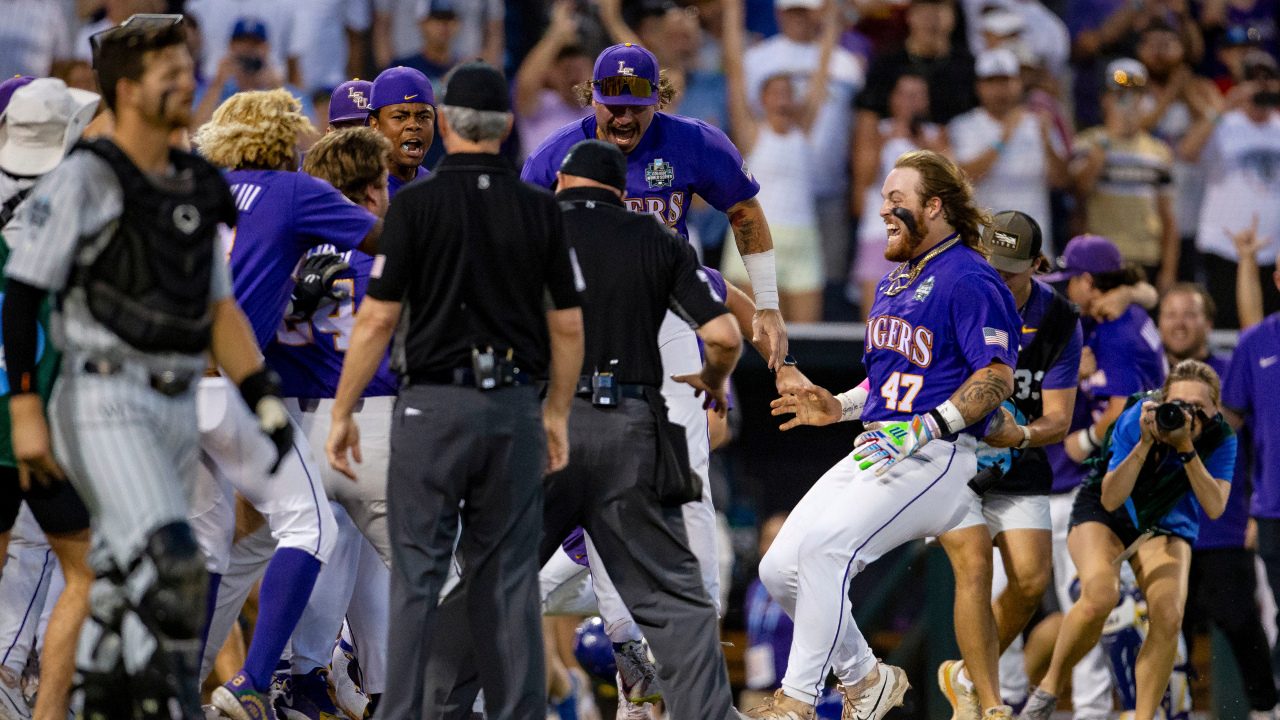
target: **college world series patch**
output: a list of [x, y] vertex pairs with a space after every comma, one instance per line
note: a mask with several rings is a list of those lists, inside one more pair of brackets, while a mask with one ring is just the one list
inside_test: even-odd
[[663, 161], [661, 158], [657, 158], [649, 165], [645, 166], [645, 178], [651, 190], [671, 186], [674, 178], [674, 172], [671, 164]]

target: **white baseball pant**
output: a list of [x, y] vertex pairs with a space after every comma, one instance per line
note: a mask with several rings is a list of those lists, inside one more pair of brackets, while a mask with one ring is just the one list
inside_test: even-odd
[[189, 520], [211, 573], [225, 574], [235, 530], [235, 492], [239, 493], [263, 515], [279, 548], [298, 548], [326, 563], [336, 543], [337, 529], [307, 437], [295, 423], [293, 449], [282, 460], [275, 474], [268, 472], [277, 455], [274, 444], [261, 432], [257, 419], [244, 402], [238, 389], [224, 377], [202, 379], [196, 392], [201, 458]]
[[539, 572], [539, 576], [542, 606], [542, 614], [547, 615], [599, 615], [599, 610], [589, 567], [577, 564], [560, 546]]
[[27, 505], [23, 502], [11, 533], [6, 558], [0, 578], [0, 674], [0, 681], [17, 680], [43, 635], [41, 620], [56, 601], [60, 588], [53, 588], [56, 578], [62, 578], [58, 561]]
[[[1113, 705], [1113, 685], [1109, 665], [1099, 645], [1094, 646], [1075, 667], [1072, 672], [1072, 704], [1074, 716], [1078, 720], [1100, 720], [1110, 717]], [[1050, 503], [1053, 537], [1052, 549], [1055, 587], [1062, 612], [1066, 613], [1074, 603], [1070, 594], [1070, 586], [1077, 576], [1077, 572], [1067, 547], [1067, 540], [1071, 510], [1077, 490], [1069, 493], [1050, 495]]]
[[875, 668], [877, 660], [854, 622], [847, 600], [851, 579], [866, 566], [889, 551], [911, 540], [944, 534], [962, 520], [976, 495], [966, 485], [976, 472], [975, 438], [961, 434], [955, 442], [932, 440], [877, 478], [873, 468], [862, 471], [851, 453], [823, 475], [796, 505], [760, 564], [760, 578], [771, 595], [796, 622], [786, 675], [781, 685], [788, 696], [815, 703], [831, 668], [846, 686], [856, 683]]

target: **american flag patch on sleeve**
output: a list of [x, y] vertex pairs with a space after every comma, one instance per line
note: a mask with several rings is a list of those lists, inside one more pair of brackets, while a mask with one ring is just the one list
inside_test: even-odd
[[997, 345], [1007, 350], [1009, 337], [1008, 332], [988, 327], [984, 327], [982, 331], [984, 339], [984, 343], [990, 345]]

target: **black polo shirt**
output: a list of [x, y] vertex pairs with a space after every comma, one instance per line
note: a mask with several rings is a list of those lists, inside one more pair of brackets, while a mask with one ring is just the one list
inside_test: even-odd
[[900, 76], [910, 71], [925, 78], [929, 91], [929, 121], [944, 125], [955, 117], [977, 106], [975, 83], [974, 58], [964, 49], [955, 48], [949, 55], [936, 58], [927, 58], [910, 54], [903, 45], [874, 55], [867, 72], [865, 86], [854, 101], [857, 110], [870, 110], [882, 118], [890, 117], [889, 99]]
[[395, 196], [388, 212], [366, 295], [382, 301], [404, 302], [407, 308], [397, 332], [393, 364], [398, 373], [412, 375], [440, 373], [471, 365], [472, 349], [493, 349], [504, 356], [510, 349], [519, 371], [545, 378], [549, 362], [549, 341], [545, 310], [579, 307], [580, 278], [577, 284], [556, 201], [545, 189], [523, 182], [506, 157], [486, 154], [449, 154], [443, 158], [432, 175], [403, 187]]
[[583, 374], [609, 370], [613, 359], [620, 361], [613, 367], [619, 383], [662, 386], [664, 376], [657, 336], [668, 308], [695, 328], [729, 312], [721, 299], [715, 296], [690, 244], [650, 214], [628, 212], [616, 194], [603, 188], [570, 188], [555, 195], [562, 209], [566, 238], [578, 262], [587, 288], [582, 292], [585, 339]]

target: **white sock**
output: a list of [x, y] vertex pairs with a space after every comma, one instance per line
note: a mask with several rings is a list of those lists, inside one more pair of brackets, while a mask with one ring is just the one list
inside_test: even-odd
[[973, 682], [972, 682], [963, 666], [962, 666], [961, 671], [957, 675], [958, 682], [967, 691], [972, 692], [974, 688]]

